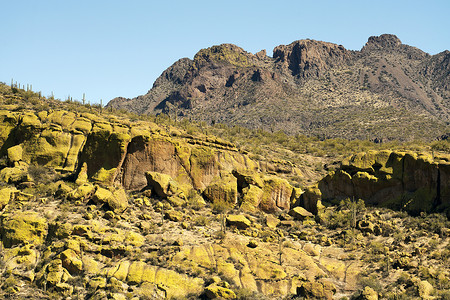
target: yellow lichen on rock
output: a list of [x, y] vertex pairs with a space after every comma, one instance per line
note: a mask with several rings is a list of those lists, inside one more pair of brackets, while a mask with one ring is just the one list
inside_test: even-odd
[[247, 187], [243, 189], [243, 195], [242, 202], [240, 208], [244, 211], [249, 212], [253, 212], [257, 211], [261, 200], [263, 195], [263, 191], [260, 187], [251, 184]]
[[22, 160], [23, 154], [23, 150], [22, 145], [17, 145], [7, 149], [7, 153], [9, 161], [12, 162], [17, 162]]
[[2, 242], [5, 247], [12, 247], [12, 246], [24, 243], [29, 243], [39, 245], [43, 243], [46, 236], [48, 227], [46, 219], [35, 212], [26, 211], [28, 212], [18, 212], [1, 220], [2, 228], [1, 227], [2, 235]]
[[227, 174], [222, 177], [217, 177], [211, 182], [212, 183], [205, 188], [204, 194], [207, 199], [213, 203], [221, 203], [219, 202], [228, 203], [229, 205], [233, 205], [237, 203], [237, 193], [238, 195], [237, 186], [237, 181], [235, 177], [231, 174]]
[[292, 187], [287, 180], [274, 176], [268, 176], [264, 181], [263, 193], [262, 198], [260, 202], [259, 207], [262, 211], [269, 213], [273, 213], [282, 210], [289, 210], [290, 206], [290, 200], [293, 188]]
[[17, 189], [9, 187], [5, 187], [0, 189], [0, 210], [2, 210], [9, 202], [14, 196], [14, 195], [17, 191]]

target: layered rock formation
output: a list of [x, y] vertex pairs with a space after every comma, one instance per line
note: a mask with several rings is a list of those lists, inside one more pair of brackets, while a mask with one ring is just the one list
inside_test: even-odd
[[441, 154], [435, 155], [428, 153], [420, 153], [389, 151], [373, 151], [369, 152], [356, 154], [342, 162], [339, 169], [330, 173], [317, 184], [322, 200], [334, 201], [346, 198], [361, 199], [372, 205], [389, 207], [417, 214], [421, 212], [444, 211], [450, 207], [450, 156]]
[[[83, 184], [90, 182], [103, 186], [116, 186], [132, 191], [154, 188], [161, 197], [179, 196], [179, 192], [168, 193], [166, 176], [172, 181], [177, 190], [184, 191], [181, 197], [185, 201], [190, 193], [196, 194], [204, 192], [205, 198], [212, 202], [225, 201], [233, 205], [242, 203], [245, 197], [245, 207], [250, 210], [261, 209], [267, 212], [275, 212], [281, 209], [289, 209], [291, 205], [292, 186], [285, 180], [268, 176], [262, 173], [259, 163], [252, 160], [245, 154], [240, 153], [233, 144], [213, 137], [203, 136], [194, 137], [173, 129], [168, 132], [154, 123], [148, 122], [128, 123], [87, 113], [78, 114], [60, 110], [45, 112], [12, 112], [2, 110], [0, 114], [3, 128], [1, 153], [7, 157], [7, 166], [0, 170], [0, 178], [7, 183], [18, 183], [30, 181], [27, 169], [31, 166], [37, 165], [55, 170], [66, 176], [72, 176], [81, 187], [78, 191], [73, 193], [73, 198], [81, 198], [93, 193], [97, 202], [105, 202], [119, 210], [125, 209], [113, 200], [121, 197], [113, 197], [114, 191], [103, 192], [90, 186], [83, 188]], [[160, 175], [149, 179], [148, 172], [153, 172]], [[261, 193], [255, 195], [252, 190], [256, 188], [261, 189]], [[241, 175], [248, 179], [238, 181]], [[166, 185], [165, 191], [161, 189], [160, 185]], [[240, 174], [253, 174], [246, 177]]]

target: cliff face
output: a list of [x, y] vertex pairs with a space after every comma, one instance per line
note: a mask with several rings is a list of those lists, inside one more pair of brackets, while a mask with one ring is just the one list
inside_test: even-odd
[[[204, 136], [192, 136], [175, 129], [167, 130], [151, 122], [128, 122], [87, 113], [79, 114], [62, 110], [33, 112], [15, 112], [0, 110], [2, 132], [0, 153], [6, 156], [6, 163], [0, 171], [0, 178], [5, 182], [19, 184], [28, 181], [27, 169], [35, 165], [53, 169], [63, 175], [78, 178], [80, 182], [92, 182], [102, 186], [119, 186], [129, 191], [136, 191], [152, 187], [148, 181], [147, 172], [154, 172], [170, 176], [174, 182], [183, 187], [184, 194], [181, 198], [184, 202], [189, 193], [202, 194], [212, 183], [214, 189], [220, 191], [209, 196], [211, 202], [228, 200], [221, 191], [226, 191], [229, 181], [234, 181], [233, 193], [237, 195], [238, 191], [245, 199], [249, 186], [256, 184], [249, 179], [242, 179], [238, 182], [239, 174], [252, 174], [249, 178], [257, 178], [258, 184], [254, 187], [266, 191], [251, 198], [251, 206], [248, 202], [244, 206], [253, 211], [260, 208], [268, 212], [274, 212], [290, 208], [292, 187], [286, 180], [274, 179], [261, 171], [268, 167], [254, 161], [245, 154], [240, 153], [233, 144], [214, 137]], [[233, 204], [237, 203], [236, 196]]]
[[[290, 134], [303, 133], [326, 137], [365, 138], [383, 140], [396, 139], [405, 140], [417, 138], [433, 139], [446, 133], [449, 116], [448, 71], [448, 51], [431, 56], [416, 48], [403, 44], [396, 36], [387, 34], [370, 38], [361, 51], [349, 51], [340, 45], [312, 40], [303, 40], [275, 47], [272, 57], [267, 56], [264, 50], [253, 55], [234, 45], [225, 44], [200, 50], [192, 60], [185, 58], [178, 61], [161, 74], [147, 94], [131, 99], [118, 98], [111, 100], [108, 107], [122, 108], [141, 114], [152, 114], [165, 113], [174, 118], [186, 118], [214, 123], [220, 123], [272, 130], [282, 130]], [[431, 127], [436, 129], [432, 131], [425, 129]]]
[[341, 67], [347, 65], [352, 59], [353, 53], [345, 49], [343, 46], [325, 42], [321, 42], [313, 40], [303, 40], [294, 42], [287, 46], [283, 45], [275, 47], [273, 51], [273, 57], [277, 63], [280, 63], [286, 74], [286, 68], [290, 70], [292, 76], [296, 76], [304, 78], [312, 77], [317, 78], [324, 75], [331, 69]]
[[318, 184], [323, 200], [337, 200], [346, 198], [361, 199], [374, 205], [389, 207], [417, 214], [423, 211], [428, 212], [435, 210], [444, 210], [450, 208], [450, 156], [446, 155], [433, 156], [428, 153], [416, 153], [385, 151], [377, 152], [372, 152], [356, 154], [342, 162], [340, 169], [331, 173], [321, 180]]

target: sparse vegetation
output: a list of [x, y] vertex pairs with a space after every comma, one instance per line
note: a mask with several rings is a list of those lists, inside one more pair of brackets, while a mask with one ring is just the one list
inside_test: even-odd
[[[26, 180], [0, 183], [0, 190], [13, 195], [0, 213], [2, 247], [0, 251], [0, 297], [39, 295], [43, 297], [58, 297], [78, 294], [79, 298], [104, 297], [108, 295], [140, 296], [150, 299], [162, 290], [154, 288], [157, 284], [175, 298], [194, 298], [203, 293], [206, 287], [215, 287], [222, 292], [234, 293], [237, 299], [268, 299], [276, 297], [265, 291], [275, 291], [285, 281], [293, 286], [287, 293], [278, 297], [295, 298], [299, 287], [308, 292], [309, 275], [331, 296], [334, 288], [347, 297], [361, 293], [365, 287], [370, 287], [384, 299], [411, 299], [430, 286], [434, 289], [433, 295], [445, 299], [449, 290], [450, 222], [444, 215], [423, 213], [413, 217], [404, 212], [366, 205], [361, 199], [348, 199], [338, 202], [326, 203], [319, 217], [299, 220], [282, 211], [273, 214], [277, 225], [271, 229], [266, 221], [266, 214], [258, 210], [246, 212], [224, 200], [190, 204], [201, 194], [193, 189], [181, 192], [181, 187], [170, 181], [161, 195], [150, 189], [127, 192], [123, 203], [115, 203], [118, 186], [107, 185], [99, 175], [94, 181], [43, 165], [29, 164], [26, 173]], [[163, 114], [156, 116], [140, 116], [125, 112], [103, 109], [69, 100], [65, 102], [41, 96], [35, 104], [18, 89], [14, 92], [10, 87], [0, 85], [0, 105], [13, 111], [27, 111], [38, 117], [39, 111], [68, 109], [78, 115], [102, 118], [102, 124], [119, 124], [123, 122], [144, 122], [159, 139], [152, 141], [153, 145], [162, 140], [178, 139], [177, 156], [192, 168], [192, 162], [181, 147], [183, 138], [204, 148], [225, 149], [227, 155], [248, 153], [248, 159], [264, 167], [270, 175], [290, 179], [290, 185], [302, 188], [338, 166], [340, 160], [352, 153], [371, 149], [432, 150], [434, 157], [449, 151], [448, 140], [429, 142], [424, 141], [375, 143], [368, 140], [331, 139], [248, 129], [236, 126], [231, 127], [218, 123], [210, 126], [201, 122], [177, 121]], [[238, 205], [249, 184], [264, 193], [264, 180], [245, 174], [237, 189]], [[228, 227], [225, 233], [226, 215], [245, 215], [249, 222], [248, 228]], [[29, 229], [12, 238], [7, 237], [19, 221], [30, 225]], [[5, 153], [1, 165], [2, 169], [23, 165], [22, 159], [12, 162]], [[203, 176], [210, 176], [216, 160], [199, 159], [202, 168], [211, 168]], [[257, 280], [266, 295], [250, 284]], [[158, 274], [163, 281], [159, 282], [148, 274]], [[56, 126], [49, 121], [42, 121], [43, 126]], [[52, 276], [60, 276], [57, 283], [52, 283]], [[163, 219], [169, 212], [174, 214]], [[119, 204], [127, 208], [121, 210]]]

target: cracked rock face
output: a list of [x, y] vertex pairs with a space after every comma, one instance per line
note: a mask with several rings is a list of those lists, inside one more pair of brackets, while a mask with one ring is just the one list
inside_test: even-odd
[[369, 203], [403, 209], [414, 214], [424, 211], [430, 212], [440, 207], [447, 207], [450, 203], [450, 167], [448, 155], [433, 156], [427, 153], [398, 152], [394, 151], [372, 151], [356, 154], [343, 161], [339, 170], [331, 173], [319, 182], [318, 186], [322, 194], [322, 199], [340, 199], [349, 198], [364, 199]]

